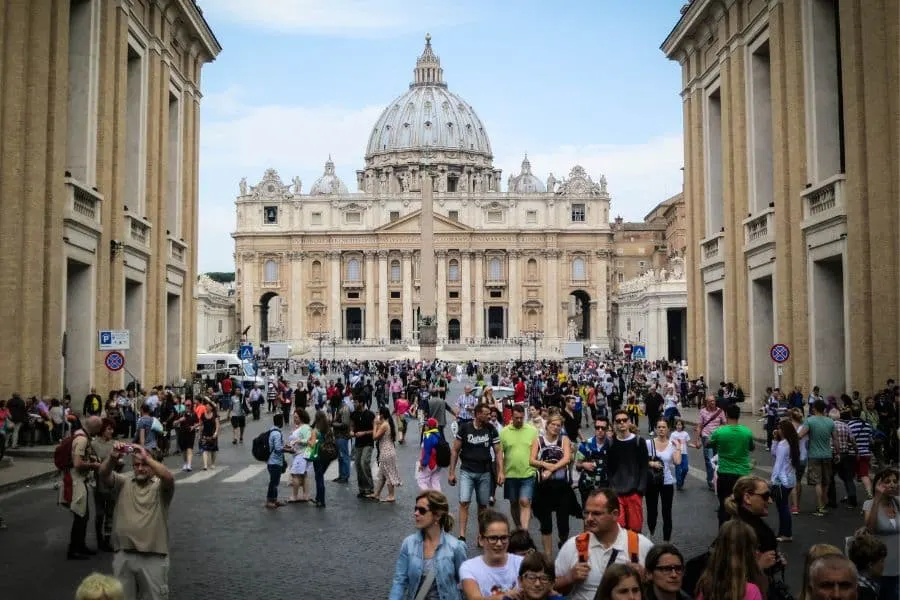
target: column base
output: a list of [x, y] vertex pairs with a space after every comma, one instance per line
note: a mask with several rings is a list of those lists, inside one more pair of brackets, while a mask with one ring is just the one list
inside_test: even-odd
[[423, 360], [432, 361], [436, 359], [437, 341], [437, 329], [436, 325], [424, 325], [420, 324], [419, 333], [420, 358]]

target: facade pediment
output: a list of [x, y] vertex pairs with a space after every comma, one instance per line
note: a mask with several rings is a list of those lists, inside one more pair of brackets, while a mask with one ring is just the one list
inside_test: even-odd
[[[375, 233], [419, 233], [421, 230], [421, 210], [417, 210], [395, 221], [386, 224], [379, 227], [374, 230]], [[434, 213], [434, 234], [449, 233], [460, 233], [473, 232], [474, 229], [464, 224], [460, 223], [438, 213]]]

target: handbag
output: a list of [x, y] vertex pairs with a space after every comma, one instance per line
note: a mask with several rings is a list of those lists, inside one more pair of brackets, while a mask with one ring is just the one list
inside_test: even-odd
[[789, 587], [784, 580], [784, 569], [782, 568], [778, 570], [778, 575], [772, 574], [768, 576], [768, 583], [767, 600], [794, 600], [794, 596]]
[[[657, 469], [650, 467], [648, 470], [648, 483], [656, 487], [661, 487], [664, 483], [664, 467]], [[648, 440], [651, 450], [650, 460], [656, 460], [660, 462], [658, 454], [656, 450], [655, 443], [653, 440]]]

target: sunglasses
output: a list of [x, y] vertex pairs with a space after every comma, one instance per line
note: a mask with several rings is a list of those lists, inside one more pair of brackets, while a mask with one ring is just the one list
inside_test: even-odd
[[657, 566], [653, 571], [660, 572], [671, 574], [682, 574], [684, 570], [684, 566], [679, 564], [680, 565], [671, 565]]
[[414, 512], [419, 515], [424, 515], [431, 511], [428, 508], [419, 506], [415, 506], [414, 508]]
[[615, 418], [615, 423], [628, 423], [629, 421], [630, 420], [626, 418], [622, 419], [617, 418], [616, 420]]
[[494, 536], [481, 536], [484, 540], [492, 544], [501, 543], [508, 543], [510, 535], [496, 535]]
[[758, 493], [754, 492], [750, 494], [753, 495], [760, 496], [764, 501], [768, 502], [772, 497], [771, 491], [767, 491], [763, 493]]

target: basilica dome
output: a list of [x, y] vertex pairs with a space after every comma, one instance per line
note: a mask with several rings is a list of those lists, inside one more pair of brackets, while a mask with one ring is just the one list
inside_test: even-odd
[[489, 139], [484, 126], [472, 107], [458, 95], [450, 91], [443, 79], [443, 70], [440, 65], [440, 59], [433, 53], [430, 36], [426, 36], [426, 46], [416, 65], [415, 79], [407, 91], [388, 105], [377, 121], [371, 133], [366, 152], [366, 160], [380, 154], [422, 151], [426, 148], [437, 150], [457, 151], [469, 155], [480, 155], [487, 158], [492, 156]]
[[348, 188], [335, 173], [335, 168], [330, 155], [325, 165], [325, 169], [323, 175], [315, 181], [310, 191], [310, 195], [348, 194]]
[[546, 185], [531, 172], [531, 164], [526, 155], [521, 166], [521, 173], [517, 176], [510, 176], [508, 187], [508, 192], [517, 194], [538, 193], [542, 193], [546, 192]]

